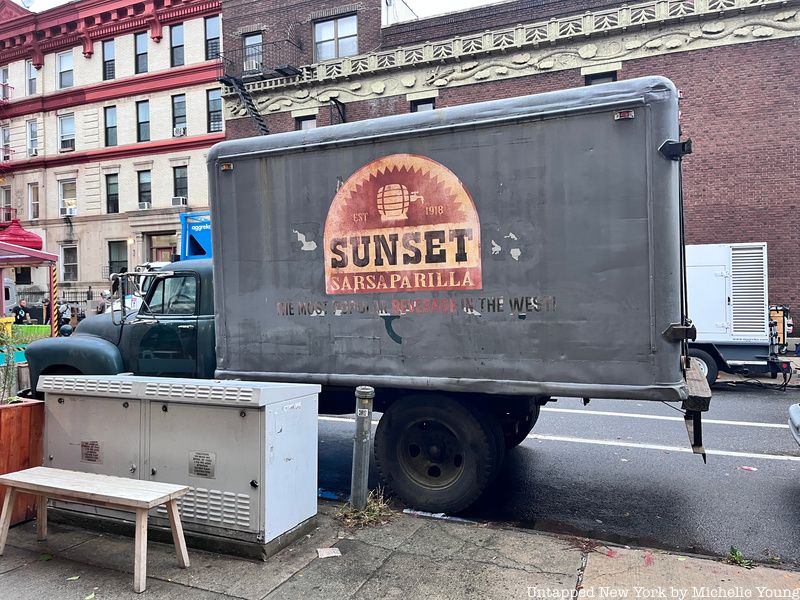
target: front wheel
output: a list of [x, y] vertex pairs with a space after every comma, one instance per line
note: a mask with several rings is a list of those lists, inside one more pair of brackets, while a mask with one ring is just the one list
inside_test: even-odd
[[696, 348], [690, 348], [688, 353], [691, 358], [695, 360], [698, 365], [701, 372], [707, 379], [709, 386], [716, 382], [718, 375], [718, 367], [716, 362], [712, 356], [703, 350]]
[[384, 413], [378, 425], [375, 438], [375, 452], [376, 464], [382, 480], [405, 503], [418, 509], [434, 512], [456, 513], [468, 507], [482, 494], [502, 464], [502, 442], [493, 431], [495, 417], [481, 413], [450, 398], [437, 396], [415, 396], [397, 400]]

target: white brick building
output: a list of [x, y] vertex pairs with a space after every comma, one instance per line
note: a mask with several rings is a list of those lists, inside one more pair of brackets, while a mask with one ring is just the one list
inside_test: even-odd
[[[188, 0], [149, 4], [80, 0], [34, 15], [7, 0], [0, 0], [0, 209], [1, 219], [20, 218], [24, 227], [42, 236], [45, 250], [60, 255], [60, 286], [99, 290], [108, 287], [108, 274], [149, 261], [169, 260], [178, 249], [179, 213], [208, 207], [205, 159], [209, 147], [224, 138], [222, 110], [217, 72], [220, 43], [220, 0]], [[46, 273], [17, 272], [18, 284], [45, 289]]]

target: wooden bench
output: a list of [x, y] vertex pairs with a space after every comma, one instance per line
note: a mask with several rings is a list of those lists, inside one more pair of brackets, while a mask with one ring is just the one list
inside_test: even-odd
[[43, 467], [36, 467], [0, 476], [0, 484], [8, 487], [5, 497], [0, 518], [0, 555], [3, 554], [9, 528], [15, 492], [31, 493], [37, 496], [37, 536], [40, 541], [47, 538], [47, 498], [94, 505], [136, 512], [135, 524], [134, 590], [139, 593], [146, 589], [147, 524], [149, 509], [166, 504], [173, 539], [176, 549], [179, 566], [186, 569], [189, 565], [189, 560], [176, 500], [188, 492], [189, 486], [176, 485]]

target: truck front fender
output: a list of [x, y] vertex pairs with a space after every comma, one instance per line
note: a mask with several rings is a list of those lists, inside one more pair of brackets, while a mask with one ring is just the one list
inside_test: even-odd
[[67, 338], [48, 338], [35, 341], [26, 348], [25, 355], [29, 365], [31, 389], [35, 391], [39, 376], [43, 374], [56, 373], [61, 370], [72, 371], [87, 375], [103, 375], [116, 374], [124, 371], [124, 364], [118, 348], [110, 342], [97, 336], [77, 334]]

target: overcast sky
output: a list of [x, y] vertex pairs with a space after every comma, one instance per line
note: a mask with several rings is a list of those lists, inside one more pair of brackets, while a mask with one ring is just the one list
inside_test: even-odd
[[[496, 0], [406, 0], [406, 2], [416, 14], [422, 17], [475, 7], [496, 2]], [[13, 0], [19, 4], [30, 4], [29, 9], [38, 12], [66, 3], [66, 0], [24, 0]]]

